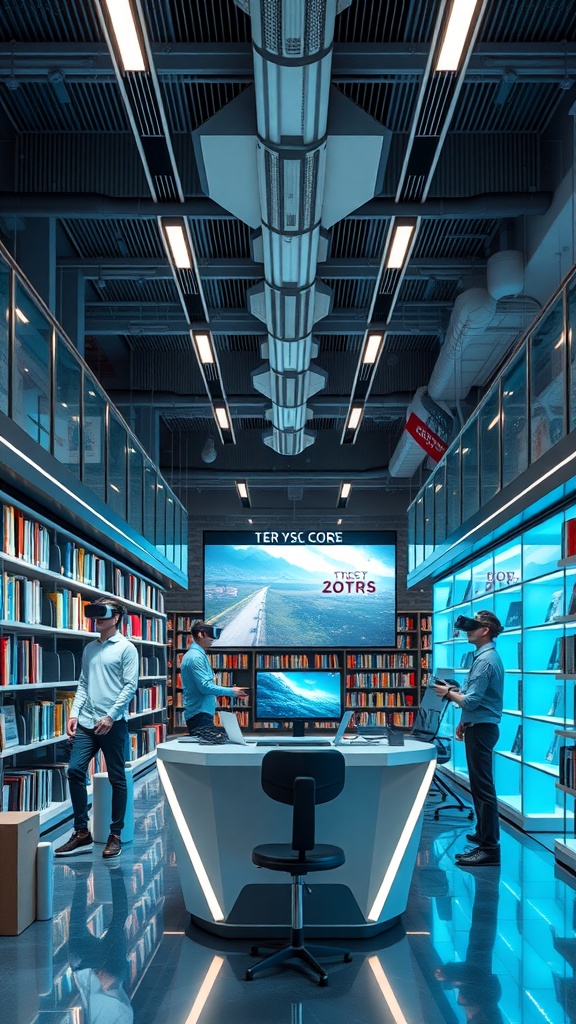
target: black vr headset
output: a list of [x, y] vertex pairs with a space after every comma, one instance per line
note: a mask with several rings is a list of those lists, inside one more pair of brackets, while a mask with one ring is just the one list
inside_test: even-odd
[[121, 613], [117, 607], [111, 604], [105, 603], [95, 603], [93, 604], [88, 604], [85, 608], [84, 613], [87, 618], [104, 620], [107, 619], [111, 619], [116, 615]]
[[214, 640], [217, 640], [221, 637], [222, 628], [211, 624], [205, 624], [201, 631], [205, 633]]
[[461, 615], [456, 620], [454, 624], [454, 629], [458, 631], [469, 632], [477, 629], [487, 624], [481, 622], [479, 619]]

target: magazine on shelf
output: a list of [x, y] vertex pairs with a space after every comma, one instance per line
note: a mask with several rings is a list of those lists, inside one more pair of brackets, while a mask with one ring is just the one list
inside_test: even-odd
[[556, 733], [553, 737], [547, 752], [545, 756], [546, 761], [550, 762], [554, 761], [557, 750], [559, 743], [560, 738]]
[[556, 686], [549, 711], [547, 712], [548, 716], [558, 716], [563, 701], [564, 687], [564, 683], [558, 683]]
[[548, 608], [545, 619], [545, 622], [549, 622], [557, 615], [561, 614], [563, 591], [561, 588], [553, 592]]
[[17, 711], [15, 705], [4, 705], [0, 714], [0, 749], [5, 750], [19, 745], [20, 741], [19, 737]]
[[521, 756], [522, 748], [522, 725], [520, 724], [517, 729], [517, 730], [511, 749], [511, 753], [516, 755]]
[[553, 670], [560, 669], [561, 646], [561, 638], [557, 637], [554, 642], [548, 664], [548, 670]]
[[522, 601], [518, 600], [515, 600], [510, 603], [505, 622], [505, 628], [516, 628], [521, 626], [522, 618]]

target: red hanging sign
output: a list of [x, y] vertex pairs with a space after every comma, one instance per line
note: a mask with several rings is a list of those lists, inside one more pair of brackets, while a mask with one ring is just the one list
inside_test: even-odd
[[448, 445], [437, 435], [412, 411], [407, 421], [405, 427], [407, 431], [434, 461], [438, 462], [447, 450]]

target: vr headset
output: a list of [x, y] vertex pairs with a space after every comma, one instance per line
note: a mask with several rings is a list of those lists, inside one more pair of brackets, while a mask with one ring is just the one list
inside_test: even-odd
[[204, 628], [200, 631], [205, 633], [214, 640], [217, 640], [221, 637], [222, 628], [211, 624], [206, 624]]
[[475, 630], [484, 625], [486, 625], [479, 620], [471, 617], [460, 615], [456, 620], [454, 624], [454, 629], [459, 631], [468, 632]]
[[87, 618], [104, 620], [113, 618], [115, 615], [119, 614], [119, 610], [114, 606], [110, 604], [99, 603], [97, 604], [88, 604], [85, 608], [84, 613]]

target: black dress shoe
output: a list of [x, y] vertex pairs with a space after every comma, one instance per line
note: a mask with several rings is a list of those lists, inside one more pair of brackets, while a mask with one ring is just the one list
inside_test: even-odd
[[465, 838], [471, 843], [477, 847], [480, 841], [480, 835], [476, 830], [474, 833], [466, 834]]
[[493, 850], [489, 850], [478, 848], [469, 853], [462, 855], [456, 859], [457, 866], [464, 867], [491, 866], [499, 866], [501, 862], [500, 853], [499, 849]]
[[476, 853], [479, 848], [477, 845], [475, 848], [471, 849], [469, 848], [463, 852], [455, 854], [455, 860], [460, 861], [464, 857], [468, 857], [472, 852]]

